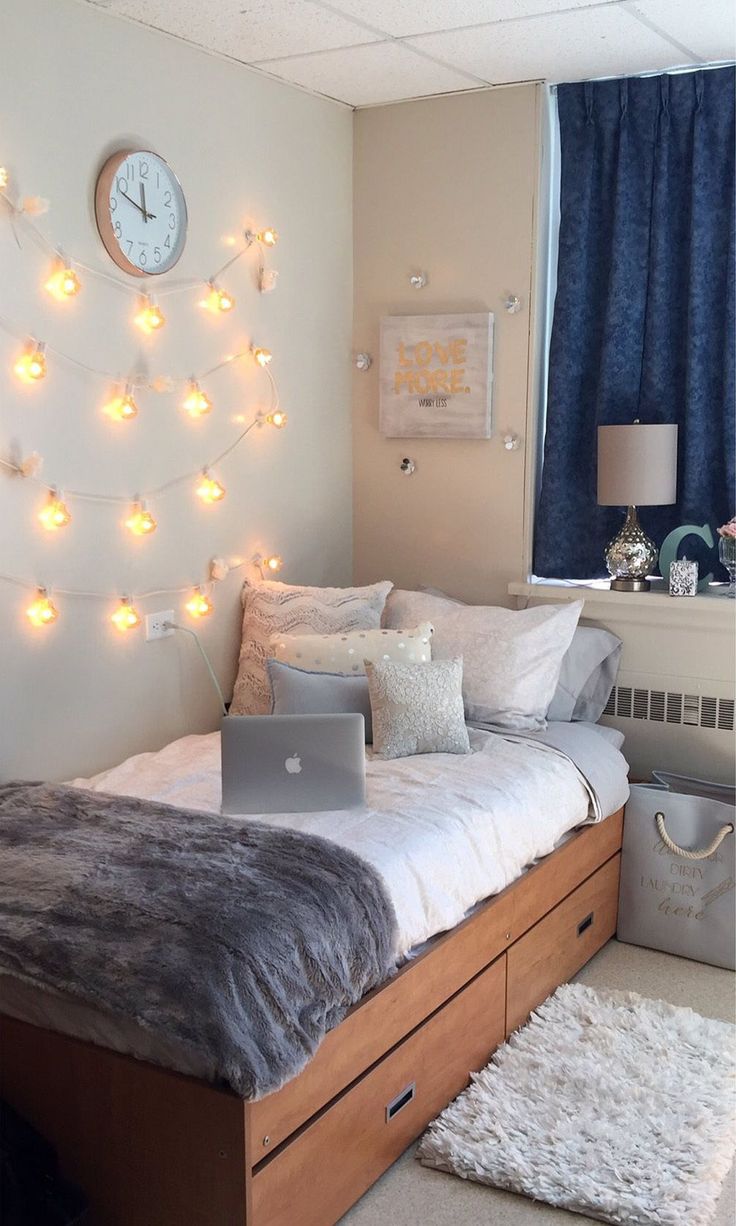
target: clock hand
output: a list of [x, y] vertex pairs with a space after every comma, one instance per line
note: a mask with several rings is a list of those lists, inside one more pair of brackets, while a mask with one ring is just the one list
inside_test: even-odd
[[140, 211], [144, 212], [140, 205], [134, 201], [131, 197], [127, 195], [127, 193], [121, 191], [121, 195]]
[[145, 191], [143, 182], [141, 181], [139, 185], [140, 189], [141, 210], [144, 218], [144, 222], [147, 223], [148, 219], [148, 214], [146, 210], [145, 195]]

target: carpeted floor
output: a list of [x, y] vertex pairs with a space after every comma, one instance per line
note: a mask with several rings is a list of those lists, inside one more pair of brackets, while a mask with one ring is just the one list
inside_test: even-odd
[[[427, 1169], [415, 1161], [413, 1145], [342, 1220], [340, 1226], [400, 1226], [579, 1226], [593, 1219], [529, 1201], [525, 1198], [461, 1180], [456, 1177]], [[578, 978], [594, 987], [628, 990], [694, 1008], [703, 1015], [733, 1021], [736, 1013], [734, 975], [730, 972], [613, 941], [584, 968]], [[734, 1171], [727, 1180], [712, 1226], [731, 1226], [736, 1219]]]

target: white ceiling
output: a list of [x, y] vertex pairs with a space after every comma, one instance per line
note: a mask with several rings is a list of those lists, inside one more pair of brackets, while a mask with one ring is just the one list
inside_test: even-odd
[[314, 92], [353, 106], [369, 106], [428, 95], [531, 80], [565, 81], [667, 69], [736, 58], [736, 11], [733, 0], [318, 0], [86, 0], [97, 7], [160, 30]]

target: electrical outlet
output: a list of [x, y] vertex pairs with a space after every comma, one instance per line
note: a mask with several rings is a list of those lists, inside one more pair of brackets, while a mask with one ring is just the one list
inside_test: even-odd
[[174, 629], [165, 627], [167, 622], [173, 622], [174, 618], [174, 610], [166, 610], [148, 614], [145, 616], [145, 638], [147, 643], [174, 634]]

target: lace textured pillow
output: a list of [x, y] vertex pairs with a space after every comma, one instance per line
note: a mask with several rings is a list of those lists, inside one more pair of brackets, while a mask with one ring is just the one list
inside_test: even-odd
[[399, 664], [391, 661], [365, 662], [372, 710], [374, 756], [383, 759], [394, 759], [422, 753], [441, 753], [466, 754], [470, 752], [468, 732], [465, 724], [462, 690], [463, 663], [461, 658], [420, 664]]
[[239, 666], [230, 713], [244, 715], [270, 713], [272, 699], [265, 663], [272, 634], [315, 633], [329, 634], [357, 630], [369, 630], [379, 626], [384, 604], [393, 584], [387, 581], [359, 588], [324, 588], [293, 585], [267, 580], [257, 584], [245, 584], [242, 595], [244, 610]]

